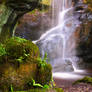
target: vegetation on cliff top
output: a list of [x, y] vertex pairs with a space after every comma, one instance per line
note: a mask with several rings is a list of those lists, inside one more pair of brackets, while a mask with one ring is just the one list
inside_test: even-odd
[[88, 5], [88, 11], [91, 11], [92, 13], [92, 0], [83, 0], [84, 3]]

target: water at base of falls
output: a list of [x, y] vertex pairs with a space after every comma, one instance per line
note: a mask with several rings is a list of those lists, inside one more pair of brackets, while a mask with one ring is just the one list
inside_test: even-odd
[[[52, 10], [54, 14], [51, 15], [57, 17], [55, 21], [57, 22], [57, 26], [54, 27], [49, 30], [40, 37], [41, 38], [37, 40], [36, 43], [38, 46], [40, 50], [42, 57], [43, 58], [46, 52], [47, 54], [47, 55], [50, 60], [50, 62], [53, 68], [53, 72], [55, 72], [54, 75], [57, 71], [57, 73], [62, 72], [68, 72], [77, 71], [76, 66], [76, 65], [75, 61], [78, 60], [73, 58], [76, 57], [76, 51], [74, 50], [72, 51], [72, 47], [74, 49], [75, 43], [74, 40], [75, 42], [74, 38], [71, 38], [70, 40], [71, 35], [74, 33], [76, 26], [76, 21], [75, 23], [76, 19], [72, 16], [73, 7], [72, 6], [72, 0], [53, 0], [53, 8]], [[71, 42], [72, 41], [72, 44], [70, 44]], [[73, 41], [71, 40], [73, 39]], [[55, 14], [56, 13], [58, 14]]]

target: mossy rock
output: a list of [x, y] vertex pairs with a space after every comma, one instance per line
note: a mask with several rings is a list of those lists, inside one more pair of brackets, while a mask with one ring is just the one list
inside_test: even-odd
[[[36, 89], [32, 89], [24, 91], [12, 91], [15, 92], [64, 92], [62, 88], [55, 88], [51, 89], [53, 88], [47, 89], [42, 89], [34, 88]], [[8, 92], [8, 91], [7, 90], [7, 92]]]
[[29, 88], [27, 87], [31, 88], [32, 86], [29, 87], [27, 84], [29, 81], [32, 82], [32, 79], [36, 80], [37, 66], [37, 64], [21, 64], [19, 68], [16, 69], [12, 66], [8, 64], [4, 65], [3, 64], [4, 69], [2, 68], [1, 67], [2, 72], [2, 76], [0, 78], [0, 86], [1, 84], [0, 88], [4, 90], [5, 90], [9, 89], [11, 85], [14, 87], [14, 90], [23, 90]]
[[5, 90], [9, 90], [10, 86], [12, 85], [15, 91], [18, 90], [28, 90], [26, 89], [34, 88], [34, 86], [29, 84], [29, 83], [33, 84], [32, 83], [34, 79], [36, 83], [39, 83], [43, 85], [45, 84], [49, 84], [52, 78], [52, 70], [51, 65], [47, 64], [47, 63], [40, 60], [39, 62], [38, 58], [40, 58], [39, 48], [36, 45], [29, 41], [18, 37], [14, 37], [10, 39], [9, 39], [3, 44], [0, 45], [0, 89], [4, 91], [5, 92], [7, 91]]
[[[20, 63], [31, 62], [35, 62], [35, 59], [38, 58], [40, 54], [39, 53], [39, 49], [36, 45], [29, 41], [28, 40], [22, 39], [18, 37], [14, 37], [6, 41], [4, 45], [3, 46], [5, 49], [6, 53], [7, 54], [3, 56], [3, 59], [7, 58], [7, 61], [6, 62]], [[0, 61], [1, 62], [3, 63], [3, 61]]]
[[65, 92], [61, 89], [63, 88], [55, 88], [51, 89], [33, 89], [26, 91], [22, 91], [25, 92]]
[[49, 84], [48, 80], [49, 82], [52, 78], [52, 70], [51, 72], [52, 68], [50, 64], [46, 64], [43, 66], [38, 66], [38, 73], [37, 82], [43, 85], [47, 84], [45, 83]]
[[74, 82], [73, 85], [81, 83], [87, 83], [92, 85], [92, 77], [89, 77], [87, 76]]

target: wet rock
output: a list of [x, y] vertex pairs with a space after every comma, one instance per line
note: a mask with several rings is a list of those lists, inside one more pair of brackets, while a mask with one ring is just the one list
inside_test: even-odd
[[79, 22], [83, 22], [89, 20], [89, 21], [92, 20], [92, 16], [91, 5], [90, 7], [91, 2], [85, 3], [83, 2], [85, 1], [79, 1], [76, 5], [74, 11], [74, 16], [77, 16], [79, 18], [77, 19], [81, 21]]
[[[74, 70], [73, 65], [71, 61], [67, 59], [64, 60], [60, 59], [58, 64], [57, 62], [56, 65], [54, 65], [53, 71], [56, 72], [73, 72]], [[58, 59], [57, 60], [58, 62]]]
[[62, 58], [63, 56], [63, 38], [59, 35], [53, 35], [55, 36], [47, 37], [37, 42], [37, 44], [38, 46], [42, 57], [46, 54], [44, 53], [48, 53], [47, 57], [49, 58], [52, 65], [54, 64], [53, 60], [57, 58]]
[[0, 3], [1, 3], [0, 6], [0, 41], [3, 42], [7, 39], [11, 37], [13, 36], [11, 35], [15, 35], [12, 33], [14, 33], [16, 26], [17, 22], [24, 14], [29, 12], [30, 11], [34, 10], [36, 8], [40, 8], [38, 7], [42, 5], [40, 1], [39, 3], [39, 0], [21, 0], [17, 1], [13, 0], [2, 0]]
[[75, 5], [80, 1], [78, 0], [72, 0]]
[[67, 59], [63, 60], [63, 56], [64, 52], [63, 54], [64, 47], [63, 42], [64, 41], [62, 35], [53, 35], [50, 37], [49, 35], [49, 39], [47, 36], [45, 39], [45, 37], [41, 40], [37, 42], [37, 44], [40, 50], [42, 58], [46, 52], [47, 54], [48, 59], [49, 57], [50, 63], [52, 66], [54, 70], [53, 71], [69, 72], [70, 72], [74, 70], [72, 64], [70, 60], [65, 60]]
[[79, 63], [79, 67], [84, 68], [82, 67], [86, 68], [87, 66], [87, 68], [92, 66], [92, 61], [91, 63], [92, 59], [92, 55], [91, 51], [92, 47], [91, 42], [92, 44], [92, 31], [91, 33], [92, 29], [92, 21], [89, 21], [89, 20], [85, 22], [80, 25], [81, 26], [77, 28], [78, 35], [77, 40], [77, 46], [76, 51], [77, 49], [77, 55], [80, 59], [81, 60], [77, 63]]
[[74, 14], [74, 16], [79, 22], [80, 23], [76, 26], [77, 28], [75, 30], [74, 35], [73, 33], [75, 40], [76, 54], [76, 56], [80, 59], [76, 62], [78, 65], [78, 67], [84, 69], [82, 68], [87, 68], [92, 67], [92, 62], [91, 64], [92, 56], [91, 50], [92, 48], [92, 44], [91, 46], [92, 40], [92, 34], [91, 30], [92, 32], [92, 26], [91, 28], [92, 24], [92, 13], [90, 9], [91, 9], [89, 5], [90, 4], [91, 4], [91, 0], [90, 3], [82, 3], [84, 2], [81, 0], [76, 4]]
[[46, 12], [42, 13], [41, 11], [37, 10], [33, 11], [35, 12], [25, 14], [19, 21], [19, 24], [17, 28], [16, 27], [15, 35], [17, 36], [31, 40], [37, 40], [45, 31], [46, 33], [46, 29], [47, 31], [51, 26], [51, 19], [48, 13]]

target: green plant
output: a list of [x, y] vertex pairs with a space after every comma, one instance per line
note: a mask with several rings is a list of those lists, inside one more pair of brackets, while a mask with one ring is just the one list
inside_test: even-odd
[[40, 57], [37, 58], [38, 63], [39, 61], [39, 66], [41, 67], [45, 67], [47, 63], [46, 61], [48, 60], [49, 61], [48, 57], [47, 59], [47, 54], [46, 52], [43, 59]]
[[32, 84], [30, 81], [29, 84], [30, 86], [43, 88], [44, 87], [40, 84], [38, 82], [37, 84], [33, 78], [32, 80]]
[[32, 82], [29, 82], [29, 85], [35, 87], [47, 89], [51, 88], [50, 87], [50, 86], [46, 84], [44, 86], [39, 83], [36, 83], [34, 79], [32, 79]]
[[64, 92], [62, 88], [55, 88], [56, 92]]
[[42, 87], [45, 89], [49, 89], [50, 88], [49, 85], [46, 84]]
[[[46, 52], [43, 59], [39, 57], [37, 60], [38, 60], [38, 73], [37, 82], [42, 84], [43, 85], [48, 84], [47, 80], [48, 82], [48, 80], [51, 81], [52, 77], [52, 70], [51, 72], [52, 68], [51, 65], [46, 62], [48, 58], [47, 59], [47, 55]], [[48, 69], [48, 70], [47, 71], [47, 69]]]
[[49, 64], [50, 62], [49, 58], [47, 58], [47, 54], [46, 52], [42, 61], [44, 62], [48, 61]]
[[0, 56], [2, 56], [6, 54], [6, 52], [4, 47], [1, 43], [0, 46]]
[[23, 63], [24, 56], [23, 58], [22, 56], [17, 59], [15, 60], [18, 61], [19, 63]]
[[47, 55], [47, 53], [45, 53], [43, 60], [43, 62], [47, 62], [45, 61], [48, 60]]
[[12, 84], [11, 86], [10, 89], [11, 87], [11, 92], [14, 92]]

